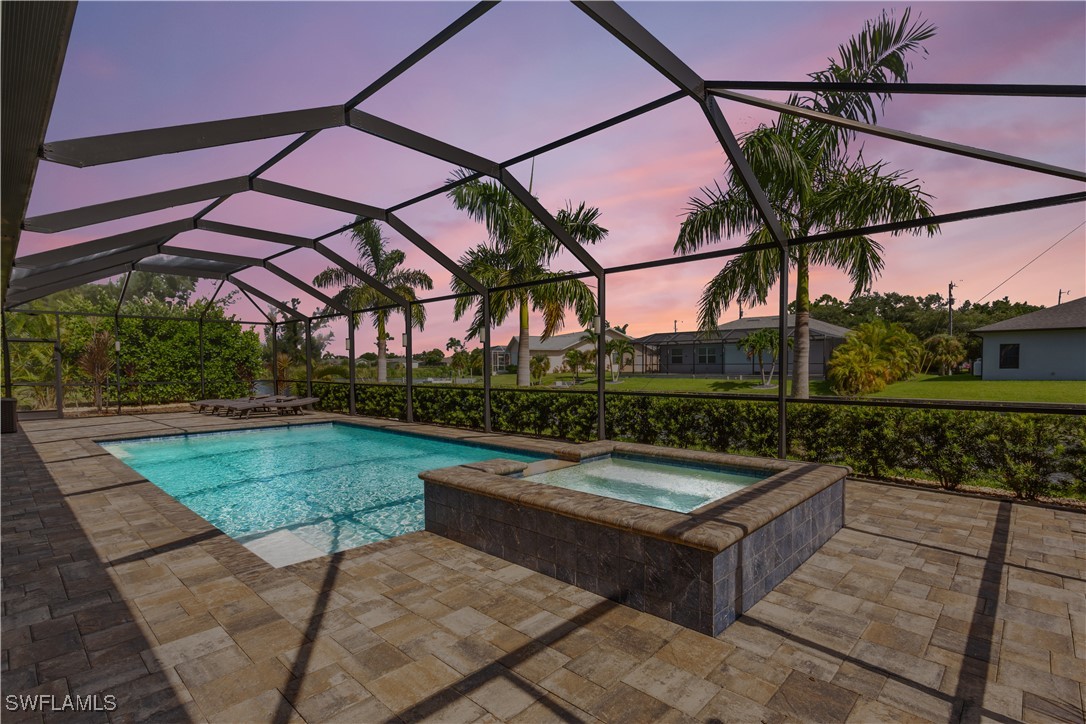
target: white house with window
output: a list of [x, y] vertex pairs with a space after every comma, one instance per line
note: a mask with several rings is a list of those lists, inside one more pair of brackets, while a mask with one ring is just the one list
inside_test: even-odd
[[1086, 297], [1077, 299], [973, 330], [983, 341], [981, 374], [984, 380], [1086, 380]]

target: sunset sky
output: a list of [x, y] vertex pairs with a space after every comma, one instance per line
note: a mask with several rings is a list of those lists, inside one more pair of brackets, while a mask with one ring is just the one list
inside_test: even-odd
[[[344, 103], [471, 6], [461, 3], [84, 2], [79, 5], [46, 141]], [[367, 101], [359, 108], [499, 162], [671, 92], [674, 86], [574, 6], [563, 2], [505, 2]], [[723, 178], [724, 154], [696, 104], [685, 99], [536, 159], [533, 190], [552, 213], [570, 201], [597, 206], [610, 237], [590, 252], [605, 266], [669, 257], [688, 198]], [[1066, 238], [990, 296], [1046, 305], [1086, 295], [1086, 207], [1078, 205], [946, 225], [937, 236], [884, 237], [886, 270], [873, 289], [920, 295], [941, 292], [954, 280], [958, 300], [978, 300], [1049, 246]], [[622, 6], [705, 79], [804, 80], [882, 8], [900, 14], [908, 5], [859, 2], [632, 2]], [[938, 27], [925, 56], [913, 55], [913, 82], [1086, 84], [1086, 2], [919, 2], [912, 11]], [[885, 126], [1082, 170], [1086, 165], [1086, 104], [1080, 99], [897, 96], [879, 120]], [[385, 208], [443, 184], [452, 166], [347, 128], [325, 131], [265, 174], [269, 179]], [[83, 169], [41, 162], [27, 214], [31, 216], [249, 173], [293, 140], [281, 138]], [[1083, 184], [868, 137], [863, 155], [911, 172], [943, 213], [1082, 190]], [[708, 262], [608, 277], [608, 319], [636, 336], [695, 325], [700, 289], [724, 262]], [[217, 207], [207, 218], [314, 238], [350, 222], [345, 214], [246, 192]], [[401, 211], [402, 218], [453, 259], [486, 237], [484, 230], [440, 196]], [[23, 232], [19, 256], [193, 215], [203, 203], [50, 235]], [[191, 231], [174, 239], [173, 245], [263, 256], [282, 250], [281, 245]], [[451, 302], [432, 305], [425, 331], [416, 333], [416, 350], [444, 346], [449, 336], [464, 337], [467, 320], [453, 322]], [[391, 242], [434, 278], [433, 296], [449, 293], [449, 273], [386, 227]], [[305, 314], [320, 304], [262, 269], [238, 275], [283, 299], [300, 297]], [[772, 118], [772, 114], [722, 100], [721, 108], [738, 134]], [[814, 269], [811, 294], [849, 295], [848, 277], [835, 269]], [[303, 249], [280, 259], [282, 266], [308, 281], [329, 262]], [[359, 338], [358, 352], [373, 350], [373, 332], [367, 322]], [[512, 317], [493, 334], [496, 345], [516, 333]], [[245, 320], [261, 318], [244, 299], [231, 309]], [[345, 324], [335, 323], [333, 352], [345, 349]], [[555, 261], [554, 269], [582, 270], [568, 254]], [[328, 241], [337, 251], [352, 257], [349, 238]], [[774, 298], [749, 314], [777, 314]], [[511, 169], [527, 186], [530, 163]], [[392, 326], [398, 352], [402, 320]]]

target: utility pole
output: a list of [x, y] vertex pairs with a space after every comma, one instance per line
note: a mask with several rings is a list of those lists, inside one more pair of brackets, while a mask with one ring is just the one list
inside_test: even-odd
[[956, 285], [951, 281], [948, 286], [948, 302], [949, 324], [949, 335], [953, 336], [953, 303], [954, 305], [953, 289]]
[[1062, 287], [1059, 291], [1058, 301], [1058, 305], [1062, 303], [1062, 295], [1067, 292], [1069, 295], [1071, 290], [1062, 290]]
[[738, 301], [738, 318], [741, 320], [743, 317], [743, 312], [742, 303]]

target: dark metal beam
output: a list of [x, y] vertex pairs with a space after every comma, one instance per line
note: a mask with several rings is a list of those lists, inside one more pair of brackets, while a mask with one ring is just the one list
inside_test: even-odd
[[478, 3], [443, 29], [399, 63], [348, 101], [345, 105], [346, 110], [352, 109], [376, 93], [468, 26], [492, 8], [496, 6], [498, 2], [488, 1]]
[[233, 274], [229, 274], [226, 278], [245, 292], [261, 299], [267, 303], [283, 312], [288, 316], [299, 321], [304, 321], [306, 317], [289, 306], [239, 279]]
[[602, 268], [590, 253], [570, 235], [542, 205], [515, 177], [508, 169], [501, 169], [500, 182], [541, 223], [557, 238], [562, 245], [590, 271], [597, 275], [602, 272]]
[[245, 176], [185, 187], [43, 215], [25, 219], [22, 229], [44, 233], [52, 233], [151, 212], [248, 190], [250, 181]]
[[594, 0], [587, 2], [575, 0], [574, 4], [592, 19], [689, 95], [699, 100], [705, 98], [705, 84], [701, 77], [620, 7], [616, 3], [602, 0]]
[[9, 283], [10, 290], [27, 290], [40, 285], [49, 285], [69, 279], [81, 277], [89, 273], [123, 264], [129, 264], [157, 254], [157, 243], [152, 243], [115, 252], [94, 259], [80, 260], [75, 264], [35, 271], [20, 277], [13, 276]]
[[670, 104], [688, 96], [683, 91], [677, 91], [668, 95], [625, 112], [527, 152], [502, 163], [502, 167], [509, 167], [569, 144], [637, 117]]
[[379, 219], [384, 219], [385, 210], [376, 207], [280, 183], [258, 178], [252, 180], [252, 189], [257, 192], [298, 202], [352, 214], [359, 217]]
[[905, 94], [979, 96], [1034, 97], [1086, 97], [1086, 86], [1066, 85], [992, 84], [928, 83], [863, 83], [843, 82], [839, 83], [804, 81], [752, 81], [712, 80], [705, 83], [707, 90], [711, 93], [721, 90], [747, 90], [770, 91]]
[[358, 110], [350, 110], [348, 118], [348, 122], [351, 127], [369, 134], [467, 169], [496, 177], [499, 172], [498, 164], [475, 154], [430, 137], [413, 130]]
[[225, 278], [220, 281], [215, 290], [204, 307], [199, 317], [199, 321], [203, 322], [212, 305], [224, 286], [226, 280]]
[[702, 103], [702, 108], [710, 124], [720, 143], [775, 241], [783, 248], [787, 241], [787, 236], [780, 224], [779, 220], [757, 178], [746, 159], [737, 139], [731, 129], [717, 103], [712, 97], [706, 97]]
[[251, 266], [260, 267], [263, 263], [263, 259], [247, 256], [170, 246], [166, 246], [161, 249], [160, 253], [173, 256], [219, 262], [242, 267]]
[[132, 265], [134, 270], [158, 274], [190, 277], [200, 279], [225, 279], [230, 274], [236, 272], [219, 272], [206, 269], [181, 267], [145, 261], [140, 261]]
[[280, 267], [270, 262], [265, 261], [263, 265], [267, 270], [279, 277], [323, 303], [329, 308], [345, 314], [349, 312], [347, 308], [336, 302], [330, 297], [286, 271]]
[[34, 300], [87, 283], [90, 283], [132, 270], [132, 264], [120, 264], [120, 265], [83, 274], [77, 277], [72, 277], [52, 284], [36, 286], [31, 289], [20, 291], [11, 290], [7, 296], [5, 303], [8, 307]]
[[102, 135], [43, 144], [42, 159], [71, 166], [85, 167], [193, 150], [233, 144], [342, 126], [344, 122], [343, 109], [339, 105], [291, 111]]
[[5, 4], [0, 15], [3, 41], [0, 45], [0, 85], [3, 89], [3, 112], [0, 118], [0, 258], [0, 296], [6, 295], [9, 276], [20, 243], [21, 223], [25, 215], [39, 164], [38, 151], [44, 139], [60, 79], [76, 11], [76, 2], [22, 2]]
[[255, 239], [294, 247], [313, 248], [313, 241], [307, 238], [283, 233], [202, 219], [198, 219], [194, 228], [222, 234]]
[[22, 268], [45, 267], [78, 259], [100, 253], [126, 249], [141, 245], [163, 243], [168, 239], [178, 234], [193, 228], [192, 220], [184, 219], [115, 235], [58, 248], [36, 254], [20, 257], [15, 260], [15, 266]]
[[318, 253], [352, 274], [357, 278], [378, 291], [398, 306], [402, 306], [408, 303], [406, 299], [367, 273], [356, 265], [319, 242], [315, 242], [313, 247]]
[[386, 222], [410, 242], [444, 267], [448, 271], [480, 294], [485, 290], [485, 286], [457, 263], [435, 247], [417, 232], [393, 213], [388, 213]]
[[1078, 181], [1086, 181], [1086, 172], [1076, 170], [982, 149], [848, 119], [792, 105], [723, 90], [718, 90], [714, 95], [741, 103], [826, 123], [853, 131], [962, 156]]

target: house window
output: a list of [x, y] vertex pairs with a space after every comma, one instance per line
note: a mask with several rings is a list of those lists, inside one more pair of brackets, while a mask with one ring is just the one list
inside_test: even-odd
[[697, 348], [697, 361], [699, 365], [713, 365], [718, 364], [717, 349], [716, 347], [706, 346]]
[[670, 350], [670, 364], [683, 364], [683, 349], [680, 347], [672, 347]]
[[1019, 369], [1019, 359], [1020, 345], [1016, 343], [1014, 344], [999, 344], [999, 369]]

